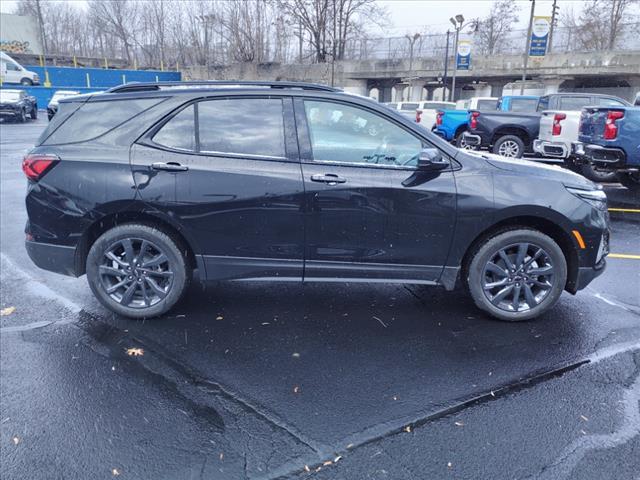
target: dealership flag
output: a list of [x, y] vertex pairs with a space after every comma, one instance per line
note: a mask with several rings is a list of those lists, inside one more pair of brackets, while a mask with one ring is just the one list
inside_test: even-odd
[[534, 57], [543, 57], [546, 53], [550, 29], [551, 17], [543, 16], [535, 16], [533, 22], [530, 43], [529, 56]]
[[462, 70], [469, 70], [470, 66], [471, 54], [471, 41], [463, 40], [458, 42], [457, 61], [457, 69]]

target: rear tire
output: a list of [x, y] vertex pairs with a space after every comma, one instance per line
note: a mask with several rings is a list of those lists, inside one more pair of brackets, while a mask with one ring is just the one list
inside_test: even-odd
[[536, 230], [524, 228], [517, 228], [496, 233], [477, 246], [464, 269], [468, 290], [477, 307], [483, 310], [499, 320], [508, 321], [522, 321], [534, 318], [546, 312], [555, 305], [565, 287], [567, 276], [567, 264], [562, 250], [552, 238]]
[[22, 78], [20, 82], [21, 85], [26, 86], [31, 86], [33, 85], [33, 81], [31, 79], [27, 78]]
[[34, 106], [30, 114], [30, 118], [33, 120], [36, 120], [38, 117], [38, 111], [36, 106]]
[[513, 135], [506, 135], [501, 137], [495, 142], [492, 150], [494, 154], [504, 156], [510, 158], [522, 158], [525, 148], [524, 143], [520, 137]]
[[140, 224], [125, 224], [111, 229], [101, 235], [93, 244], [88, 254], [86, 269], [88, 282], [95, 296], [106, 308], [120, 315], [131, 318], [152, 318], [163, 314], [169, 310], [183, 297], [190, 283], [192, 272], [178, 242], [158, 228]]
[[18, 122], [20, 123], [24, 123], [27, 121], [27, 117], [26, 110], [24, 109], [22, 109], [18, 118]]
[[478, 150], [478, 146], [474, 146], [470, 145], [467, 144], [464, 138], [464, 135], [465, 131], [461, 131], [456, 138], [456, 144], [457, 148], [468, 150]]
[[586, 178], [595, 182], [614, 182], [618, 181], [617, 173], [614, 171], [609, 171], [597, 169], [592, 163], [586, 163], [582, 165], [581, 164], [579, 172]]

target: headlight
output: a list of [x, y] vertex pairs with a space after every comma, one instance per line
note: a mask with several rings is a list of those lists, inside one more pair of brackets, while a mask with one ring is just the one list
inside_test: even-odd
[[569, 192], [575, 196], [588, 203], [596, 209], [605, 211], [607, 208], [607, 199], [606, 195], [604, 191], [600, 189], [596, 190], [585, 190], [577, 188], [571, 187], [565, 187]]

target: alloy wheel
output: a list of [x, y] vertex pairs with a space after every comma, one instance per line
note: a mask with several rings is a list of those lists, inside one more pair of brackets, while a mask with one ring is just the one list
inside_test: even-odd
[[554, 285], [555, 279], [553, 262], [546, 251], [533, 243], [522, 242], [510, 245], [499, 250], [489, 259], [483, 270], [483, 291], [489, 301], [499, 309], [510, 312], [520, 312], [530, 310], [536, 307], [548, 296]]
[[512, 158], [517, 158], [520, 152], [520, 147], [515, 141], [511, 140], [505, 140], [500, 146], [498, 150], [499, 155]]
[[174, 274], [167, 255], [155, 244], [147, 240], [135, 238], [126, 238], [115, 242], [105, 251], [98, 269], [101, 284], [111, 299], [124, 306], [132, 308], [144, 308], [152, 306], [163, 300], [168, 294], [172, 287]]

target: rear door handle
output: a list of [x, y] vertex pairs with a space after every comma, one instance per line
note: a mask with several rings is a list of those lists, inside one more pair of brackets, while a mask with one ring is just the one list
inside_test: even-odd
[[187, 171], [188, 167], [180, 164], [176, 162], [157, 162], [151, 164], [151, 168], [155, 170], [173, 171], [174, 172]]
[[326, 183], [330, 185], [334, 185], [340, 183], [345, 183], [346, 179], [339, 176], [335, 174], [313, 174], [310, 179], [315, 182]]

